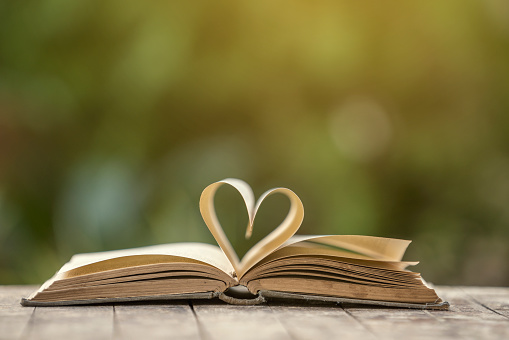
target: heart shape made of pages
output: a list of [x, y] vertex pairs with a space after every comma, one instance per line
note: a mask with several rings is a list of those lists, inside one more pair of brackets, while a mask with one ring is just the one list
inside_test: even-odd
[[[200, 198], [200, 210], [202, 217], [213, 236], [229, 260], [235, 270], [237, 277], [242, 277], [252, 266], [277, 249], [296, 233], [302, 223], [304, 215], [304, 210], [302, 202], [294, 192], [286, 188], [277, 188], [271, 189], [262, 194], [256, 202], [251, 187], [245, 182], [241, 180], [232, 178], [228, 178], [211, 184], [204, 189]], [[257, 212], [264, 199], [270, 195], [277, 193], [283, 194], [289, 198], [290, 202], [290, 208], [288, 213], [282, 223], [250, 249], [240, 261], [240, 259], [226, 235], [217, 217], [214, 205], [214, 197], [218, 188], [225, 184], [234, 187], [241, 195], [245, 203], [247, 210], [249, 219], [246, 233], [246, 237], [250, 236], [252, 231], [254, 220]]]

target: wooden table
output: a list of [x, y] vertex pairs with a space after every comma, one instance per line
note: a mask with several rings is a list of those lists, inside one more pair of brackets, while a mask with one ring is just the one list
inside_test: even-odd
[[509, 288], [469, 287], [437, 287], [438, 294], [451, 303], [450, 311], [434, 311], [340, 305], [323, 303], [271, 303], [255, 306], [240, 306], [228, 305], [219, 301], [187, 301], [140, 304], [124, 304], [69, 307], [21, 307], [18, 301], [38, 287], [32, 286], [0, 286], [0, 339], [197, 339], [245, 340], [250, 339], [465, 339], [509, 339]]

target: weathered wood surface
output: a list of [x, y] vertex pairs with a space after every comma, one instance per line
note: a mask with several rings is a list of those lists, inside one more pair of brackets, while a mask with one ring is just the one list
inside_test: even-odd
[[438, 294], [451, 303], [450, 311], [430, 311], [317, 303], [271, 303], [255, 306], [232, 306], [219, 301], [186, 301], [151, 303], [137, 303], [95, 306], [63, 307], [21, 307], [19, 300], [37, 288], [33, 286], [0, 286], [0, 339], [222, 339], [342, 339], [491, 339], [509, 339], [509, 288], [471, 287], [437, 287]]

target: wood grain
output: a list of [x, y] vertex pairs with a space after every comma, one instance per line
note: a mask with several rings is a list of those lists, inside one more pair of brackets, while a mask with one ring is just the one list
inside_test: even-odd
[[29, 328], [26, 333], [26, 339], [111, 339], [113, 336], [113, 306], [77, 306], [55, 307], [36, 307], [30, 321]]
[[450, 311], [439, 311], [375, 307], [330, 303], [287, 301], [271, 301], [267, 304], [252, 306], [241, 306], [229, 305], [219, 301], [184, 301], [116, 304], [89, 306], [61, 307], [22, 307], [18, 302], [37, 288], [32, 286], [0, 286], [0, 339], [198, 339], [244, 340], [253, 339], [355, 339], [509, 339], [509, 288], [471, 287], [436, 287], [438, 294], [451, 303]]
[[486, 287], [482, 288], [476, 287], [462, 287], [461, 289], [464, 294], [472, 299], [484, 307], [489, 309], [499, 314], [509, 318], [509, 289], [505, 288], [493, 287]]
[[115, 338], [122, 339], [145, 339], [149, 334], [151, 339], [197, 339], [200, 337], [197, 323], [192, 310], [187, 301], [177, 301], [170, 303], [158, 303], [144, 304], [140, 303], [116, 305], [114, 306], [115, 316]]
[[319, 338], [332, 340], [337, 339], [347, 340], [350, 339], [376, 339], [376, 336], [360, 322], [354, 318], [339, 306], [333, 303], [308, 303], [306, 307], [302, 307], [302, 303], [296, 304], [281, 303], [277, 304], [272, 301], [269, 305], [271, 309], [293, 339], [315, 339]]
[[206, 339], [216, 339], [220, 340], [229, 339], [245, 340], [252, 339], [291, 339], [291, 337], [270, 308], [266, 305], [245, 306], [231, 305], [209, 301], [193, 301], [192, 305], [196, 316], [202, 337]]
[[27, 331], [30, 319], [33, 313], [34, 309], [32, 306], [27, 308], [21, 307], [19, 303], [22, 297], [26, 297], [37, 288], [33, 286], [0, 286], [0, 339], [18, 339], [22, 337], [25, 331]]

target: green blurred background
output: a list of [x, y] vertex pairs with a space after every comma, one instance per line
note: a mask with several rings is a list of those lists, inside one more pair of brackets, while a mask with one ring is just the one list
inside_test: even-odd
[[[198, 198], [204, 186], [226, 177], [239, 177], [251, 184], [257, 196], [274, 185], [294, 189], [304, 202], [306, 214], [300, 233], [362, 234], [413, 239], [405, 259], [422, 261], [415, 269], [436, 284], [509, 285], [509, 2], [504, 0], [452, 1], [302, 1], [47, 1], [0, 1], [0, 284], [40, 283], [49, 278], [72, 254], [180, 241], [214, 242], [199, 215]], [[242, 205], [232, 192], [221, 191], [219, 212], [228, 232], [241, 251], [248, 247], [240, 241], [246, 223]], [[288, 203], [275, 197], [272, 204], [267, 203], [254, 229], [259, 236], [269, 231], [284, 215]]]

